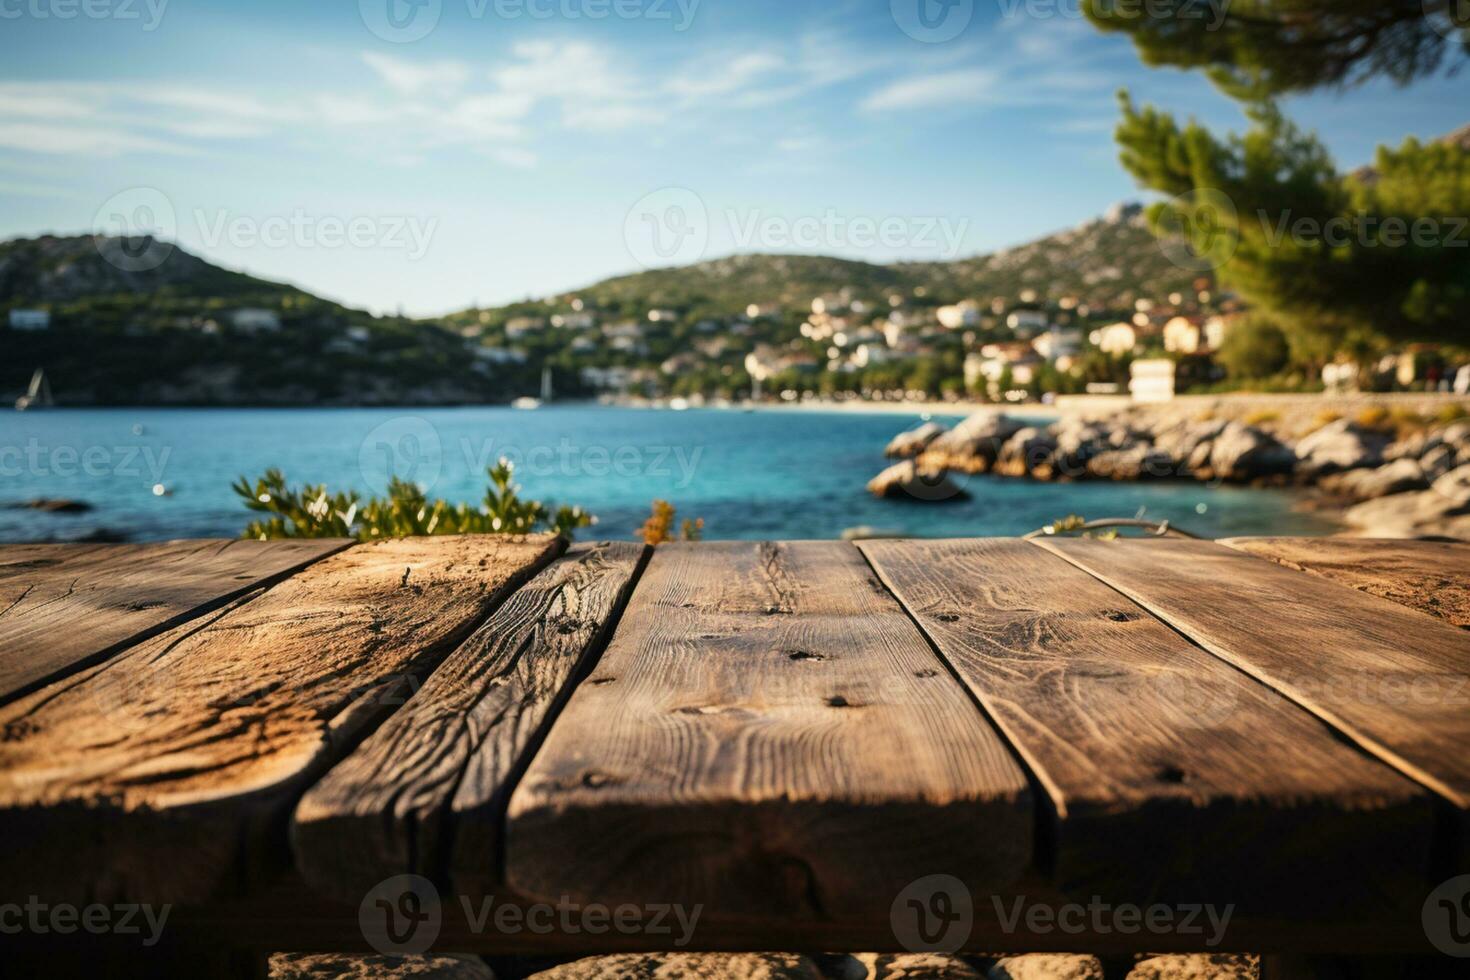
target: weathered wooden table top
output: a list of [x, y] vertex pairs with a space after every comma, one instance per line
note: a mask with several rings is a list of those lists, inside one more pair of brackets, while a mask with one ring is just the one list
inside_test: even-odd
[[1222, 949], [1383, 950], [1426, 946], [1421, 911], [1432, 888], [1470, 868], [1470, 544], [1327, 539], [1153, 540], [1002, 540], [564, 545], [553, 538], [455, 537], [369, 543], [185, 541], [138, 546], [0, 546], [0, 898], [176, 903], [178, 922], [227, 930], [236, 942], [279, 949], [361, 945], [358, 911], [371, 891], [398, 875], [423, 875], [444, 905], [440, 948], [501, 950], [667, 948], [667, 934], [485, 932], [475, 902], [699, 906], [693, 948], [888, 949], [908, 945], [900, 918], [948, 888], [973, 918], [966, 949], [1200, 948], [1201, 934], [1121, 935], [1090, 922], [1082, 933], [1042, 928], [1018, 909], [1088, 901], [1234, 909]]

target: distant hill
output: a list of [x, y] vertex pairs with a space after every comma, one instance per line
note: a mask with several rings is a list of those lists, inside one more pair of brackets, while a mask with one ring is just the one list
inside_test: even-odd
[[[1097, 315], [1190, 288], [1194, 275], [1172, 265], [1145, 225], [1139, 205], [1116, 207], [1109, 215], [1017, 248], [951, 262], [877, 264], [823, 256], [743, 255], [617, 277], [569, 294], [492, 310], [471, 310], [435, 321], [373, 316], [287, 285], [224, 269], [164, 241], [83, 236], [45, 236], [0, 243], [0, 396], [11, 398], [23, 390], [34, 368], [45, 367], [62, 404], [433, 404], [501, 401], [537, 391], [543, 364], [552, 368], [558, 393], [577, 394], [588, 367], [618, 367], [691, 390], [743, 387], [743, 355], [758, 346], [796, 344], [797, 327], [814, 297], [840, 292], [867, 301], [870, 317], [895, 306], [926, 307], [967, 299], [1016, 305], [1030, 289], [1039, 303], [1074, 295]], [[596, 327], [575, 331], [509, 330], [518, 313], [544, 325], [550, 313], [572, 309], [572, 296], [596, 316]], [[4, 329], [10, 309], [44, 308], [52, 317], [48, 330]], [[929, 348], [943, 377], [957, 376], [963, 353], [954, 337]], [[620, 347], [601, 328], [621, 321], [645, 324], [638, 340]], [[780, 305], [785, 315], [741, 325], [742, 314], [750, 303]], [[677, 322], [649, 324], [650, 309], [675, 309]], [[660, 365], [682, 356], [686, 364], [659, 372]], [[825, 346], [811, 342], [806, 352], [819, 360]]]
[[299, 290], [220, 268], [171, 244], [148, 237], [114, 238], [87, 236], [44, 236], [0, 242], [0, 303], [63, 303], [109, 296], [165, 295], [200, 298], [263, 298], [267, 296], [308, 295]]
[[[218, 267], [174, 245], [147, 238], [42, 236], [0, 243], [0, 396], [11, 399], [23, 391], [34, 369], [44, 367], [61, 404], [434, 404], [504, 400], [536, 389], [530, 368], [492, 370], [467, 355], [463, 339], [435, 323], [371, 315], [288, 286]], [[44, 330], [6, 329], [10, 310], [32, 308], [50, 312], [51, 324]]]
[[[656, 269], [613, 278], [568, 293], [598, 308], [620, 310], [631, 315], [651, 308], [668, 307], [712, 315], [736, 315], [752, 302], [805, 308], [813, 297], [846, 289], [858, 296], [882, 303], [891, 292], [911, 296], [917, 288], [932, 302], [953, 302], [963, 299], [1017, 298], [1024, 290], [1034, 290], [1042, 300], [1075, 296], [1099, 306], [1188, 290], [1197, 275], [1173, 265], [1148, 227], [1141, 205], [1129, 204], [1116, 206], [1108, 215], [1014, 248], [955, 261], [878, 264], [829, 257], [776, 254], [740, 254], [683, 267]], [[502, 309], [522, 309], [527, 303]]]

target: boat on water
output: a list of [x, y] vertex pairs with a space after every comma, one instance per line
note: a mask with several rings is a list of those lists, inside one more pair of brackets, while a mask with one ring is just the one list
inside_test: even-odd
[[550, 367], [544, 367], [542, 372], [540, 394], [539, 398], [527, 396], [520, 397], [513, 400], [511, 404], [512, 408], [523, 410], [531, 410], [538, 409], [552, 400], [553, 392], [551, 371]]
[[54, 407], [54, 401], [49, 383], [43, 369], [38, 368], [33, 375], [27, 393], [16, 400], [15, 407], [17, 411], [24, 411], [40, 408]]

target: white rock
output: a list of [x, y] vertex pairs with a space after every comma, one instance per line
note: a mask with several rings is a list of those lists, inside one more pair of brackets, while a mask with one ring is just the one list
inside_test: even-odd
[[942, 470], [934, 471], [921, 469], [914, 461], [908, 460], [893, 465], [884, 470], [868, 483], [867, 488], [874, 495], [883, 498], [911, 499], [922, 501], [935, 502], [967, 499], [968, 494]]
[[1299, 471], [1314, 476], [1338, 471], [1378, 465], [1383, 461], [1383, 452], [1389, 441], [1386, 435], [1357, 427], [1348, 420], [1338, 420], [1321, 428], [1298, 441], [1295, 447]]
[[1470, 465], [1464, 465], [1446, 473], [1434, 481], [1432, 490], [1450, 501], [1457, 507], [1470, 506]]
[[910, 458], [918, 455], [938, 437], [946, 431], [944, 427], [935, 422], [928, 422], [918, 427], [899, 434], [890, 441], [885, 450], [885, 455], [891, 458]]
[[1140, 960], [1127, 975], [1127, 980], [1259, 980], [1261, 974], [1259, 956], [1240, 954], [1173, 954], [1154, 956]]
[[1356, 470], [1349, 473], [1348, 485], [1355, 494], [1365, 500], [1428, 488], [1429, 482], [1419, 461], [1411, 458], [1402, 458], [1396, 461], [1372, 470]]
[[988, 980], [1103, 980], [1104, 974], [1101, 962], [1094, 956], [1066, 954], [1025, 954], [1004, 957], [997, 961], [987, 973]]
[[827, 967], [826, 973], [830, 980], [981, 980], [981, 975], [969, 964], [958, 957], [932, 953], [914, 953], [892, 954], [861, 953], [842, 958], [841, 965]]

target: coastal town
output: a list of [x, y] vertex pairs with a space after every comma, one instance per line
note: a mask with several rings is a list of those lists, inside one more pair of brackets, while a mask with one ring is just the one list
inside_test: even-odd
[[160, 248], [162, 243], [51, 236], [0, 243], [0, 332], [7, 355], [3, 386], [12, 399], [23, 394], [36, 369], [47, 371], [60, 404], [382, 405], [491, 404], [542, 396], [683, 407], [748, 403], [1040, 403], [1089, 394], [1152, 402], [1191, 392], [1470, 391], [1470, 368], [1461, 349], [1418, 343], [1297, 352], [1281, 327], [1254, 312], [1210, 273], [1181, 260], [1177, 242], [1156, 241], [1141, 204], [1119, 204], [1101, 217], [1016, 248], [955, 262], [882, 265], [812, 256], [738, 255], [677, 269], [638, 273], [546, 298], [419, 319], [353, 310], [297, 289], [215, 267], [170, 243], [158, 268], [136, 271], [108, 257]]

